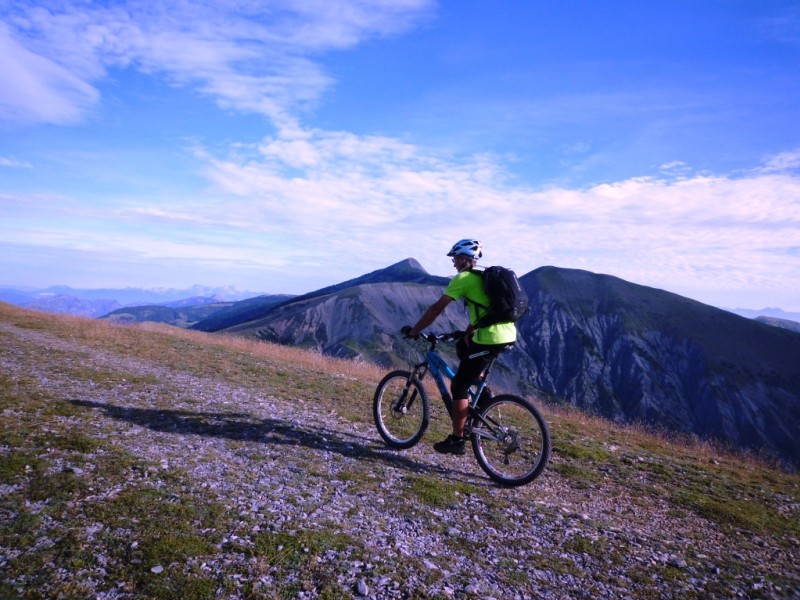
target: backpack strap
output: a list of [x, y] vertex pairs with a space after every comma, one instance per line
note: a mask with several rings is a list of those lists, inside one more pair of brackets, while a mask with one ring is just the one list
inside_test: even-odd
[[[471, 299], [464, 295], [465, 302], [470, 303], [474, 306], [477, 318], [475, 326], [476, 329], [481, 328], [480, 323], [490, 312], [490, 306], [478, 302]], [[483, 281], [483, 269], [470, 269], [470, 272], [481, 277], [481, 281]], [[482, 309], [483, 314], [480, 314], [479, 309]]]

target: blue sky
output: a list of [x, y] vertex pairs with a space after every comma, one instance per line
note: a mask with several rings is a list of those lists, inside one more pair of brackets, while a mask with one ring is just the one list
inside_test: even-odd
[[306, 0], [199, 2], [0, 2], [0, 285], [98, 287], [187, 287], [195, 282], [272, 293], [303, 293], [414, 257], [435, 275], [453, 273], [446, 251], [460, 237], [477, 237], [485, 243], [485, 264], [507, 264], [522, 274], [545, 264], [606, 273], [724, 307], [800, 309], [800, 4], [773, 0], [558, 1]]

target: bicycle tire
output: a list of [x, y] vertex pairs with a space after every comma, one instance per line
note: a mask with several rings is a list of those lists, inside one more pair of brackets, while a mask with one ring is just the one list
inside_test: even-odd
[[[424, 387], [409, 371], [398, 370], [388, 373], [379, 383], [374, 394], [373, 405], [373, 415], [377, 429], [386, 444], [393, 448], [404, 449], [410, 448], [419, 442], [427, 429], [429, 424], [430, 414], [428, 397]], [[409, 395], [402, 399], [403, 406], [399, 411], [397, 404], [410, 381]]]
[[493, 397], [487, 404], [481, 407], [478, 413], [489, 425], [485, 425], [479, 418], [474, 417], [471, 439], [473, 451], [478, 463], [485, 473], [496, 482], [506, 486], [520, 486], [530, 483], [541, 474], [549, 460], [551, 449], [550, 433], [546, 422], [537, 409], [529, 402], [517, 396], [505, 394]]

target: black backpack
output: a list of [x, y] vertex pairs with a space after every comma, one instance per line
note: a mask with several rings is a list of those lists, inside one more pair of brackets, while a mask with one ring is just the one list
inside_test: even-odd
[[482, 270], [473, 270], [472, 272], [481, 275], [485, 291], [490, 301], [489, 307], [473, 302], [487, 310], [486, 314], [477, 321], [476, 328], [480, 328], [499, 323], [515, 322], [522, 317], [528, 308], [528, 297], [522, 288], [514, 271], [501, 266], [492, 266]]

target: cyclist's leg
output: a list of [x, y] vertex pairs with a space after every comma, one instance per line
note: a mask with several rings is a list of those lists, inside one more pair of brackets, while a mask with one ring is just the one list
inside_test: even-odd
[[464, 431], [469, 412], [469, 386], [486, 366], [488, 353], [477, 351], [470, 345], [471, 352], [465, 354], [459, 353], [461, 360], [455, 375], [451, 383], [451, 390], [453, 401], [451, 410], [452, 432], [445, 440], [434, 444], [434, 449], [440, 453], [461, 455], [465, 453]]
[[452, 419], [453, 423], [453, 435], [463, 437], [464, 429], [468, 415], [469, 407], [469, 388], [480, 376], [483, 371], [497, 355], [493, 348], [472, 343], [469, 346], [469, 352], [465, 354], [460, 363], [456, 373], [451, 383], [451, 392], [454, 399]]

